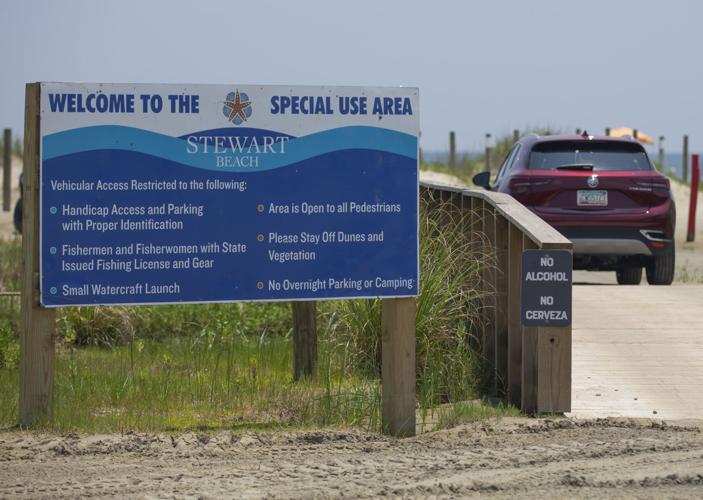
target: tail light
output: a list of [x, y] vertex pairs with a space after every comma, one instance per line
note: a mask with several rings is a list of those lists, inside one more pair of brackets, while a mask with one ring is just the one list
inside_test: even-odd
[[670, 184], [669, 179], [665, 178], [657, 178], [659, 179], [636, 181], [636, 183], [638, 190], [652, 192], [658, 195], [665, 196], [669, 193], [670, 189]]
[[538, 203], [536, 197], [539, 198], [537, 190], [546, 186], [552, 182], [552, 179], [542, 177], [538, 178], [527, 176], [517, 176], [510, 179], [509, 186], [511, 195], [522, 203], [528, 206]]
[[539, 187], [547, 185], [551, 183], [551, 179], [524, 177], [513, 177], [510, 181], [510, 186], [511, 190], [521, 190], [525, 191], [530, 188]]

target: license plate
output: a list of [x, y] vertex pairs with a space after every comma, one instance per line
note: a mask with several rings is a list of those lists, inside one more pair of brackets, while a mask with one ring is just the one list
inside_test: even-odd
[[577, 190], [577, 206], [608, 206], [608, 192], [605, 190]]

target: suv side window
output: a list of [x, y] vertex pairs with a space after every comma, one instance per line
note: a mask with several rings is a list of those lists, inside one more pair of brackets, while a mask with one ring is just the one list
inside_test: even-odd
[[504, 160], [499, 169], [495, 179], [495, 183], [498, 184], [503, 177], [508, 169], [514, 154], [517, 150], [519, 145], [515, 144], [511, 149]]
[[506, 172], [512, 170], [512, 169], [517, 163], [520, 157], [520, 153], [522, 146], [522, 144], [517, 144], [515, 148], [515, 151], [510, 161], [510, 163], [507, 167]]

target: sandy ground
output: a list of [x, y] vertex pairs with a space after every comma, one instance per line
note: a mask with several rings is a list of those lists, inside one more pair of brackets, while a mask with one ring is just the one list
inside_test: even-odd
[[374, 497], [449, 498], [476, 496], [496, 498], [632, 497], [643, 498], [699, 498], [703, 487], [703, 435], [698, 425], [673, 426], [668, 423], [624, 420], [546, 420], [515, 418], [460, 426], [403, 440], [350, 431], [247, 433], [188, 434], [176, 436], [143, 434], [62, 436], [10, 432], [0, 433], [0, 498], [136, 497], [141, 498], [366, 498]]
[[677, 247], [676, 277], [677, 281], [703, 283], [703, 192], [699, 191], [698, 196], [696, 216], [696, 234], [694, 242], [686, 242], [690, 201], [690, 188], [672, 181], [672, 189], [676, 203], [677, 211], [676, 243]]
[[438, 172], [427, 170], [420, 170], [420, 180], [423, 181], [449, 185], [456, 186], [466, 186], [466, 184], [460, 179], [450, 174]]

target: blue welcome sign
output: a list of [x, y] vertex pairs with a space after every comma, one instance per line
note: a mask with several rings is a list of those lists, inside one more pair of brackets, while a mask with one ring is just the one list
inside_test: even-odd
[[234, 85], [158, 85], [46, 83], [41, 85], [41, 162], [40, 173], [41, 303], [47, 307], [108, 304], [140, 304], [392, 297], [413, 296], [418, 294], [418, 90], [413, 88], [301, 87]]

